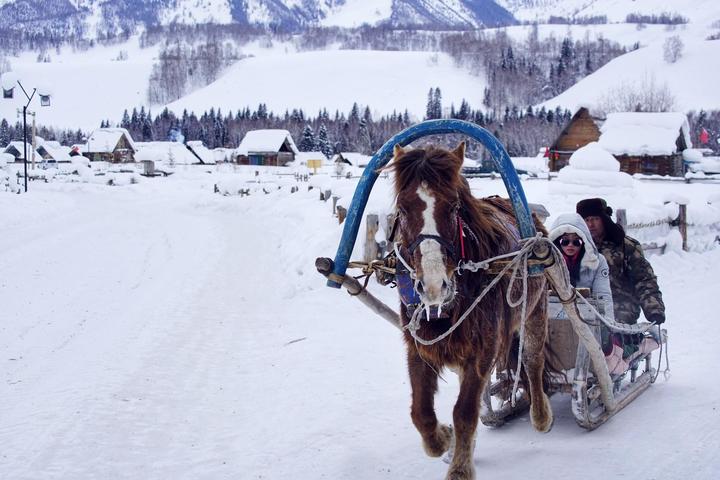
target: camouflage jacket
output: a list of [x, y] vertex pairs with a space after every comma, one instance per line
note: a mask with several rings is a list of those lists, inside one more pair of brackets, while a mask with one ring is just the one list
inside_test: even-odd
[[665, 308], [653, 269], [643, 254], [641, 246], [638, 241], [625, 235], [623, 245], [618, 245], [608, 240], [604, 240], [598, 247], [608, 262], [610, 273], [610, 283], [614, 305], [615, 320], [619, 322], [633, 324], [637, 322], [641, 308], [647, 320], [654, 315], [660, 315], [664, 318]]

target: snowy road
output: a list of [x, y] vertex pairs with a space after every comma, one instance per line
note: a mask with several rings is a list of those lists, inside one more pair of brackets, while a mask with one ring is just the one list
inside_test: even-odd
[[[425, 456], [409, 416], [409, 390], [400, 335], [343, 293], [325, 288], [312, 265], [316, 255], [333, 255], [340, 229], [312, 191], [285, 196], [225, 198], [181, 179], [121, 188], [48, 185], [31, 194], [0, 199], [3, 226], [0, 252], [0, 479], [312, 479], [443, 478], [447, 465]], [[552, 398], [557, 421], [551, 434], [534, 433], [525, 416], [496, 431], [480, 425], [475, 460], [479, 476], [518, 478], [533, 472], [561, 472], [564, 478], [673, 478], [715, 479], [720, 475], [718, 385], [702, 381], [718, 360], [718, 310], [708, 301], [716, 296], [720, 249], [703, 254], [670, 254], [652, 259], [668, 306], [672, 379], [659, 382], [608, 424], [589, 434], [575, 425], [567, 397]], [[449, 373], [437, 401], [439, 417], [448, 422], [458, 383]]]

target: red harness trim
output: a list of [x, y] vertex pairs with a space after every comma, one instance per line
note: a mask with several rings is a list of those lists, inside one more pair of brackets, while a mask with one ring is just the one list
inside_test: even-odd
[[459, 236], [460, 245], [461, 257], [462, 260], [465, 260], [464, 237], [462, 217], [458, 216]]

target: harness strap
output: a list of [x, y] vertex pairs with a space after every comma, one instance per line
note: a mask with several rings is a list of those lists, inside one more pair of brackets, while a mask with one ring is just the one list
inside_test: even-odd
[[415, 250], [419, 246], [422, 241], [427, 240], [433, 240], [439, 243], [447, 252], [453, 260], [457, 260], [455, 248], [445, 239], [438, 235], [428, 234], [421, 234], [412, 242], [408, 249], [408, 250], [412, 256]]

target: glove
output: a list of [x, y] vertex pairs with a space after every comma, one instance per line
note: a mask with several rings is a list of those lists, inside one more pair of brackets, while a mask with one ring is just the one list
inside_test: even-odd
[[657, 325], [659, 325], [665, 322], [665, 318], [664, 314], [658, 313], [653, 313], [648, 317], [648, 321], [653, 323]]

